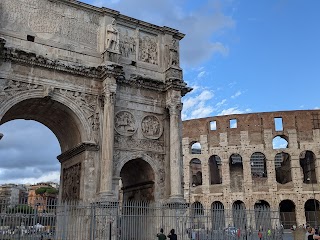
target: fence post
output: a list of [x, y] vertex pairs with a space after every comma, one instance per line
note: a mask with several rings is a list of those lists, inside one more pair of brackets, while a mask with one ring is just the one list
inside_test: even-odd
[[93, 227], [94, 222], [93, 224], [94, 218], [94, 204], [92, 203], [90, 207], [90, 228], [89, 230], [90, 240], [93, 240], [93, 230], [94, 232]]
[[64, 202], [64, 210], [63, 223], [62, 238], [62, 239], [66, 239], [66, 234], [65, 236], [66, 232], [67, 222], [66, 223], [67, 213], [67, 204], [68, 203]]

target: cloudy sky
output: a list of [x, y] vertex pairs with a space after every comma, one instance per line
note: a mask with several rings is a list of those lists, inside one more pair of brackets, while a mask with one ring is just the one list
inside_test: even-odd
[[[184, 70], [184, 79], [194, 90], [183, 99], [184, 104], [183, 119], [188, 119], [226, 114], [306, 109], [315, 109], [320, 107], [318, 92], [320, 72], [320, 33], [319, 29], [320, 17], [320, 0], [261, 0], [257, 1], [243, 0], [161, 0], [86, 0], [85, 3], [111, 8], [119, 11], [123, 14], [159, 25], [175, 28], [186, 34], [180, 45], [181, 55], [181, 65]], [[47, 180], [59, 181], [59, 164], [56, 158], [60, 153], [60, 148], [57, 140], [51, 131], [42, 125], [32, 121], [15, 120], [0, 126], [0, 130], [5, 136], [0, 142], [0, 183], [11, 182], [32, 183]]]

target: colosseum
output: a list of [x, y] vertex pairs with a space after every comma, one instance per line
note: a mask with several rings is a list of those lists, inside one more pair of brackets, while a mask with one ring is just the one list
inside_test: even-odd
[[320, 151], [319, 147], [320, 137], [320, 110], [301, 110], [228, 115], [189, 120], [183, 122], [183, 136], [182, 140], [184, 176], [184, 195], [186, 200], [205, 209], [212, 209], [216, 208], [231, 209], [239, 206], [249, 210], [254, 210], [259, 207], [264, 206], [279, 212], [281, 222], [287, 227], [309, 223], [317, 224], [319, 217], [319, 198], [320, 164], [319, 157]]

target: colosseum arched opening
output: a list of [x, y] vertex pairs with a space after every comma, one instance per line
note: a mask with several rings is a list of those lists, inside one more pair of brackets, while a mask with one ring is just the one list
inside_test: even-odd
[[222, 166], [220, 157], [216, 155], [214, 155], [209, 158], [209, 181], [211, 185], [217, 184], [221, 184], [222, 182]]
[[308, 184], [313, 184], [317, 183], [316, 169], [315, 160], [316, 160], [315, 157], [314, 153], [311, 151], [307, 150], [302, 152], [301, 153], [299, 157], [300, 159], [300, 165], [302, 169], [303, 175], [303, 183]]
[[234, 192], [242, 192], [243, 190], [243, 167], [242, 158], [240, 154], [232, 154], [229, 159], [230, 178], [231, 183], [230, 184], [231, 190]]
[[271, 218], [270, 205], [267, 201], [263, 200], [260, 200], [256, 202], [254, 206], [255, 225], [257, 230], [259, 229], [263, 229], [265, 230], [271, 228], [272, 228], [271, 222]]
[[283, 152], [275, 154], [275, 160], [274, 158], [275, 163], [276, 177], [276, 181], [281, 184], [286, 184], [292, 182], [291, 165], [291, 158], [289, 154], [284, 152]]
[[246, 207], [243, 201], [238, 200], [234, 202], [232, 206], [232, 215], [234, 226], [234, 227], [242, 229], [246, 229], [245, 228], [247, 224], [247, 220]]
[[296, 207], [293, 201], [289, 200], [282, 200], [279, 205], [280, 219], [281, 223], [285, 229], [289, 229], [294, 225], [296, 225]]

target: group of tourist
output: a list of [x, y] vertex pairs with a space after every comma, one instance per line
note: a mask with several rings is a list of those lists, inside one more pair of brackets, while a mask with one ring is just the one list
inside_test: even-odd
[[311, 227], [311, 226], [306, 225], [306, 231], [305, 240], [307, 240], [320, 239], [320, 236], [317, 234], [319, 234], [317, 230], [319, 230]]
[[177, 235], [175, 234], [175, 230], [173, 229], [171, 229], [169, 235], [167, 236], [163, 233], [164, 231], [161, 227], [160, 231], [161, 232], [157, 234], [157, 236], [158, 240], [163, 240], [167, 239], [167, 237], [171, 240], [177, 240]]

